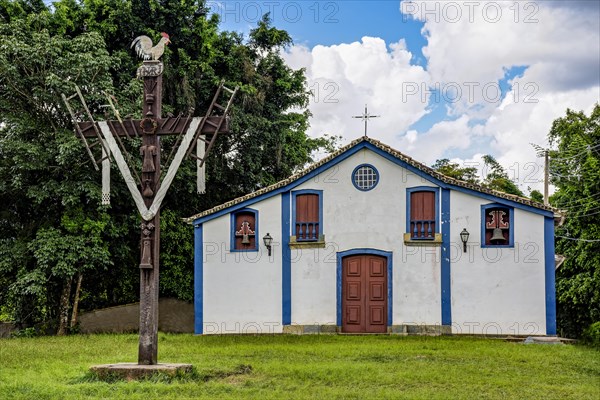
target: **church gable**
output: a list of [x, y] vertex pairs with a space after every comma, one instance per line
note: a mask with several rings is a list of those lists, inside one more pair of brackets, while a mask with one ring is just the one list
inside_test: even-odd
[[[224, 214], [253, 204], [261, 200], [293, 189], [312, 179], [320, 179], [326, 181], [335, 181], [337, 173], [336, 165], [364, 149], [368, 150], [397, 165], [403, 169], [397, 171], [401, 177], [412, 174], [431, 184], [457, 190], [511, 206], [515, 206], [544, 215], [553, 215], [554, 208], [533, 201], [529, 199], [493, 190], [474, 184], [448, 177], [388, 146], [374, 139], [367, 137], [362, 137], [341, 148], [318, 162], [311, 165], [304, 170], [280, 182], [244, 196], [235, 199], [190, 217], [185, 220], [190, 223], [200, 223]], [[370, 170], [368, 165], [357, 164], [352, 174], [352, 182], [358, 190], [368, 191], [367, 185], [377, 186], [379, 175], [377, 170]]]

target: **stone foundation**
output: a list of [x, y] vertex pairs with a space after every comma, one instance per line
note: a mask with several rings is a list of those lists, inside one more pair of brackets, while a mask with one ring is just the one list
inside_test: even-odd
[[452, 335], [452, 327], [449, 325], [393, 325], [388, 328], [388, 332], [392, 334], [405, 335], [424, 335], [429, 336]]
[[[425, 335], [429, 336], [452, 335], [451, 326], [433, 325], [393, 325], [388, 327], [387, 334], [404, 335]], [[283, 334], [294, 334], [298, 335], [305, 334], [331, 334], [342, 333], [342, 329], [341, 326], [329, 325], [285, 325], [283, 328]]]
[[283, 325], [283, 334], [294, 334], [298, 335], [305, 334], [335, 334], [341, 332], [341, 327], [333, 325]]

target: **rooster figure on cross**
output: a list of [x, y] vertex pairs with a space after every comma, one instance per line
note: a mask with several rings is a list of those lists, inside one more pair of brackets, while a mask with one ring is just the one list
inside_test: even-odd
[[163, 32], [161, 34], [162, 37], [156, 46], [153, 46], [152, 40], [147, 36], [143, 35], [138, 37], [134, 39], [130, 48], [134, 48], [138, 56], [144, 60], [157, 60], [164, 54], [165, 45], [167, 45], [171, 42], [167, 33]]

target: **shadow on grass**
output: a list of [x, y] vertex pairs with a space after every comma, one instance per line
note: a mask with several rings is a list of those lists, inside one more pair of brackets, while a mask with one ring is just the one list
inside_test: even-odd
[[[142, 377], [135, 380], [139, 382], [168, 384], [175, 383], [189, 383], [196, 382], [201, 383], [216, 380], [224, 379], [232, 376], [245, 375], [251, 374], [253, 370], [252, 366], [248, 364], [241, 364], [232, 368], [226, 369], [207, 369], [199, 371], [194, 367], [190, 372], [178, 371], [172, 374], [157, 372], [148, 376]], [[108, 373], [100, 375], [92, 371], [88, 371], [81, 377], [73, 379], [69, 384], [80, 384], [102, 382], [111, 384], [130, 381], [134, 379], [128, 379], [117, 373]]]

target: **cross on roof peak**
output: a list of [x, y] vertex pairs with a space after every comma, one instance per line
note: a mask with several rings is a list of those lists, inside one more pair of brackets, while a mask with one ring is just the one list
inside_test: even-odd
[[379, 115], [371, 115], [368, 111], [368, 107], [366, 103], [365, 105], [365, 109], [363, 114], [362, 115], [352, 116], [352, 118], [358, 118], [364, 121], [365, 125], [365, 129], [364, 136], [367, 137], [368, 123], [368, 122], [371, 118], [375, 118], [382, 117]]

